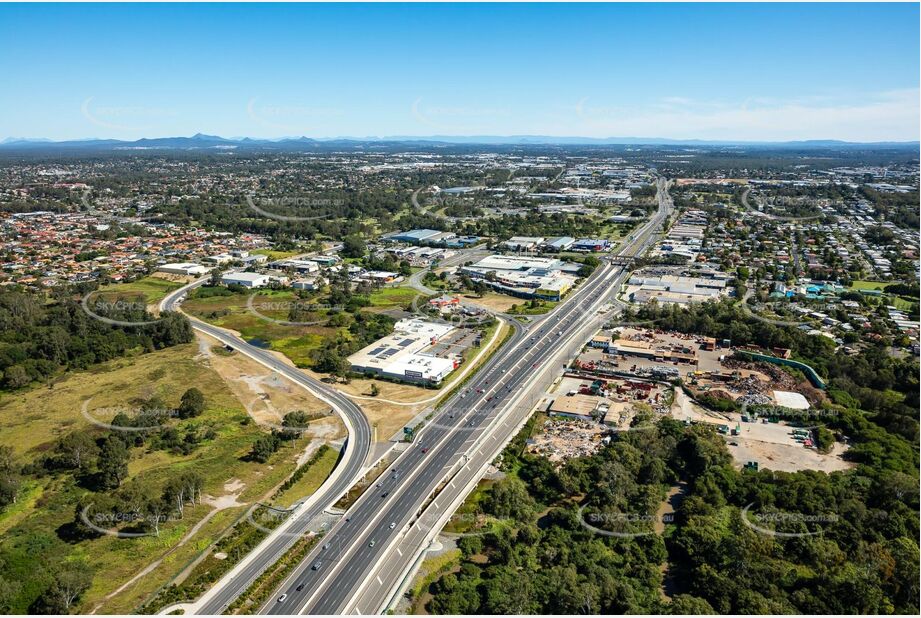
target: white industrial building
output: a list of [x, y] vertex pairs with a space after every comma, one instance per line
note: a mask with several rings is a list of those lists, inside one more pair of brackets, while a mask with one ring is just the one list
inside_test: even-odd
[[579, 264], [571, 264], [555, 258], [494, 255], [490, 255], [471, 265], [461, 267], [460, 272], [481, 280], [501, 292], [523, 298], [539, 298], [555, 301], [560, 300], [573, 286], [577, 278]]
[[198, 276], [203, 275], [210, 271], [210, 268], [198, 264], [190, 263], [169, 263], [158, 266], [158, 271], [161, 272], [171, 274], [191, 276]]
[[233, 272], [222, 275], [221, 279], [221, 283], [225, 285], [240, 285], [249, 288], [259, 288], [267, 286], [272, 279], [272, 277], [266, 274], [246, 272]]
[[628, 279], [626, 296], [632, 302], [641, 304], [655, 299], [658, 303], [683, 304], [716, 300], [728, 294], [730, 274], [709, 270], [696, 272], [696, 276], [659, 271], [637, 271]]
[[348, 358], [352, 371], [415, 383], [438, 384], [459, 365], [460, 359], [456, 357], [445, 358], [426, 351], [437, 341], [456, 330], [453, 326], [420, 319], [407, 319], [399, 320], [395, 325], [393, 333], [364, 348], [353, 354]]

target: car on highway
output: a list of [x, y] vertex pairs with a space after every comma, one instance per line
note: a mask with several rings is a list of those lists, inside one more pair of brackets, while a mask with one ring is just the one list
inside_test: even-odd
[[313, 564], [311, 568], [311, 569], [315, 571], [320, 569], [321, 565], [322, 567], [322, 562], [320, 561], [318, 561], [314, 563]]
[[286, 600], [288, 595], [286, 594], [282, 594], [277, 600], [278, 603], [282, 603]]
[[389, 489], [388, 491], [384, 491], [381, 495], [381, 498], [386, 498], [389, 494]]
[[424, 454], [428, 452], [428, 448], [426, 447], [427, 448], [422, 448], [421, 451]]
[[296, 588], [296, 592], [297, 590], [298, 592], [303, 590], [305, 586], [305, 584], [301, 583], [303, 584], [299, 584]]
[[328, 542], [324, 544], [323, 547], [324, 550], [329, 549], [329, 548], [331, 545], [332, 544]]
[[371, 540], [368, 545], [368, 547], [374, 547], [376, 543], [376, 541], [375, 540]]
[[393, 530], [396, 526], [396, 524], [395, 522], [391, 522], [389, 526], [389, 529]]

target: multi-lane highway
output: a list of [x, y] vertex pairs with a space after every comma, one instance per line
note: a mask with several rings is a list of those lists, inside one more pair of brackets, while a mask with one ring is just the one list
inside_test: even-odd
[[[547, 386], [540, 378], [554, 372], [561, 353], [584, 340], [598, 309], [618, 290], [629, 271], [606, 260], [583, 285], [553, 312], [528, 330], [520, 330], [458, 394], [454, 396], [395, 463], [381, 477], [380, 483], [366, 491], [263, 608], [264, 613], [281, 614], [304, 613], [331, 614], [349, 612], [375, 613], [384, 607], [394, 587], [410, 569], [433, 531], [432, 523], [471, 488], [483, 467], [491, 461], [516, 427], [506, 415], [531, 393]], [[619, 251], [618, 257], [631, 257], [643, 253], [672, 209], [665, 179], [658, 180], [659, 210]]]
[[[333, 504], [356, 482], [366, 461], [371, 445], [371, 428], [361, 409], [343, 394], [294, 367], [284, 363], [267, 351], [251, 345], [224, 329], [190, 318], [193, 328], [212, 337], [296, 383], [332, 407], [342, 419], [348, 431], [348, 438], [343, 447], [344, 451], [333, 473], [318, 491], [293, 512], [285, 524], [253, 550], [238, 567], [226, 575], [196, 603], [197, 614], [219, 614], [269, 566], [275, 562], [297, 539], [309, 532], [308, 525], [311, 520]], [[178, 311], [181, 302], [190, 290], [205, 283], [205, 278], [174, 291], [160, 302], [161, 311]]]

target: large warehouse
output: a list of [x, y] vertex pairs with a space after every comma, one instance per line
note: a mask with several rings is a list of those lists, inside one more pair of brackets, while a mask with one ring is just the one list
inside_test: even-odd
[[438, 384], [459, 365], [460, 359], [454, 355], [446, 356], [438, 356], [432, 351], [433, 344], [457, 330], [452, 326], [424, 320], [406, 318], [395, 323], [393, 333], [360, 350], [348, 358], [352, 371], [417, 383]]
[[158, 271], [164, 273], [191, 276], [203, 275], [211, 270], [211, 268], [192, 263], [169, 263], [158, 266]]

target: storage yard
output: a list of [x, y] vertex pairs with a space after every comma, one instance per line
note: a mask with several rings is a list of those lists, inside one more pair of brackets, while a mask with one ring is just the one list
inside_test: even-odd
[[[552, 390], [541, 407], [550, 416], [541, 433], [535, 436], [529, 448], [556, 463], [594, 452], [607, 435], [648, 426], [645, 421], [637, 421], [637, 415], [647, 415], [653, 421], [666, 415], [688, 424], [708, 423], [724, 437], [737, 465], [788, 471], [807, 469], [829, 471], [846, 469], [851, 465], [840, 456], [848, 447], [836, 442], [828, 454], [816, 450], [814, 429], [802, 423], [781, 420], [776, 416], [808, 418], [808, 411], [825, 397], [823, 393], [777, 366], [729, 358], [734, 350], [720, 346], [715, 339], [655, 330], [623, 327], [599, 332]], [[740, 411], [716, 412], [694, 402], [724, 400]], [[681, 389], [667, 384], [681, 379]], [[758, 417], [759, 408], [765, 416]]]

